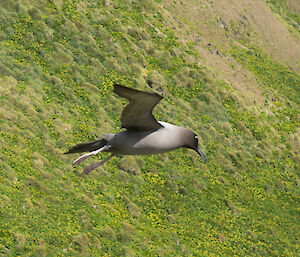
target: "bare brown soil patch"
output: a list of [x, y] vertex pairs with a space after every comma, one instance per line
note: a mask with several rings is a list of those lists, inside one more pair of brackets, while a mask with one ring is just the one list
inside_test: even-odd
[[293, 12], [298, 13], [296, 14], [300, 14], [300, 1], [296, 0], [291, 0], [287, 2], [287, 8]]
[[[217, 1], [169, 1], [163, 2], [171, 14], [177, 14], [172, 17], [178, 17], [178, 21], [179, 27], [183, 28], [185, 24], [193, 26], [208, 40], [214, 44], [226, 49], [238, 41], [245, 43], [252, 43], [259, 46], [276, 60], [281, 63], [286, 65], [298, 73], [300, 70], [299, 62], [300, 56], [300, 51], [299, 36], [295, 33], [291, 33], [292, 28], [283, 20], [271, 11], [264, 1], [260, 0], [249, 0], [245, 1], [233, 0], [221, 0]], [[287, 4], [296, 11], [299, 7], [299, 1], [291, 1]], [[180, 29], [178, 34], [182, 33], [184, 29]]]

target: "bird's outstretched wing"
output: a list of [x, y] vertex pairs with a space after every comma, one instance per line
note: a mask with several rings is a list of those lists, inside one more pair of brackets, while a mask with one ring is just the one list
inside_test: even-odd
[[163, 97], [155, 93], [144, 92], [137, 90], [129, 88], [116, 84], [114, 86], [114, 92], [120, 96], [129, 100], [129, 104], [125, 106], [122, 112], [121, 119], [122, 124], [122, 128], [125, 128], [129, 130], [140, 131], [145, 131], [156, 130], [164, 126], [157, 122], [157, 121], [152, 114], [152, 110], [156, 105]]

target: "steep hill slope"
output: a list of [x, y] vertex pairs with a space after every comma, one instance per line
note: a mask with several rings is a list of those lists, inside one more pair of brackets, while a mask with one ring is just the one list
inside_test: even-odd
[[[63, 0], [13, 1], [0, 1], [0, 161], [0, 253], [4, 256], [217, 256], [293, 256], [297, 255], [299, 185], [300, 137], [299, 118], [300, 86], [299, 63], [299, 7], [297, 1], [228, 1], [149, 1], [119, 0], [115, 1]], [[209, 161], [205, 164], [194, 152], [184, 149], [157, 156], [122, 157], [113, 160], [86, 176], [81, 176], [82, 167], [71, 167], [73, 157], [61, 154], [75, 143], [96, 139], [103, 133], [118, 131], [120, 113], [126, 102], [112, 94], [113, 82], [162, 94], [166, 97], [154, 111], [157, 119], [188, 127], [199, 134], [201, 148]], [[85, 161], [89, 163], [102, 158], [104, 154]]]

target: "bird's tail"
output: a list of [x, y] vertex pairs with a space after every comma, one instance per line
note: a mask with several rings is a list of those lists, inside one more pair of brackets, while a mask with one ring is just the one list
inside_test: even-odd
[[90, 141], [92, 142], [81, 143], [74, 146], [69, 149], [69, 151], [64, 153], [65, 154], [76, 153], [85, 152], [89, 152], [94, 151], [106, 145], [107, 141], [104, 139], [99, 139], [101, 140]]

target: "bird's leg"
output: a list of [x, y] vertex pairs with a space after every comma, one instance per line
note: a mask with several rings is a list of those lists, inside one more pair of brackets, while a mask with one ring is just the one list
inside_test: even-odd
[[116, 155], [114, 153], [112, 154], [108, 157], [100, 162], [92, 164], [89, 166], [85, 167], [83, 173], [84, 175], [89, 173], [90, 172], [94, 169], [101, 165], [102, 165], [112, 158], [113, 157]]
[[110, 145], [107, 145], [103, 146], [103, 147], [99, 149], [85, 154], [81, 156], [75, 160], [73, 161], [73, 165], [76, 165], [80, 163], [89, 157], [97, 154], [100, 152], [107, 150], [111, 147]]

